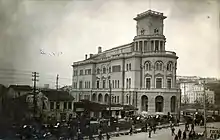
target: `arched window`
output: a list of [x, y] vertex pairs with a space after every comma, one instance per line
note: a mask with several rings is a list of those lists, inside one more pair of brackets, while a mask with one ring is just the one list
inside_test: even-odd
[[104, 99], [105, 103], [108, 103], [109, 99], [109, 95], [107, 94], [106, 93]]
[[94, 103], [97, 99], [97, 97], [95, 93], [92, 95], [92, 101], [94, 101]]
[[151, 69], [151, 62], [147, 61], [145, 63], [145, 69], [146, 71], [150, 71]]
[[155, 99], [155, 112], [163, 112], [164, 102], [164, 100], [162, 96], [157, 96]]
[[98, 95], [98, 102], [103, 102], [103, 97], [101, 93]]
[[147, 113], [148, 109], [148, 97], [145, 95], [144, 94], [141, 98], [141, 109], [142, 111], [146, 111]]
[[175, 112], [176, 108], [176, 96], [172, 96], [171, 99], [171, 103], [170, 101], [171, 105], [170, 103], [171, 107], [171, 112]]
[[155, 64], [155, 69], [158, 71], [162, 71], [163, 69], [163, 62], [161, 61], [157, 61]]
[[173, 63], [172, 62], [168, 62], [167, 65], [167, 71], [172, 71]]

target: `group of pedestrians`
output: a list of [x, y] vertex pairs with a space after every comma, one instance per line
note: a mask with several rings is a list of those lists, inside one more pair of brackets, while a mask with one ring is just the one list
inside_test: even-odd
[[191, 130], [189, 131], [189, 124], [187, 122], [185, 125], [185, 129], [182, 133], [181, 129], [178, 130], [177, 134], [175, 133], [175, 129], [173, 125], [171, 123], [171, 135], [174, 136], [174, 140], [182, 140], [180, 139], [185, 140], [186, 140], [187, 136], [187, 135], [188, 130], [189, 132], [188, 135], [189, 140], [193, 140], [195, 138], [196, 134], [194, 128], [194, 123], [191, 124]]

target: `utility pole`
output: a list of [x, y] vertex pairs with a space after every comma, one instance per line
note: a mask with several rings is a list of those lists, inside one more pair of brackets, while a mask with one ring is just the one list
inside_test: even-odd
[[[56, 82], [56, 88], [57, 92], [56, 97], [58, 101], [58, 90], [59, 84], [58, 86], [59, 82], [58, 84], [59, 79], [59, 75], [57, 73]], [[57, 103], [59, 102], [56, 102], [56, 119], [58, 119], [57, 116], [57, 111], [58, 113], [57, 107]]]
[[34, 107], [34, 114], [33, 115], [35, 119], [36, 115], [36, 109], [37, 111], [36, 107], [37, 109], [36, 95], [36, 87], [37, 81], [39, 81], [37, 78], [39, 77], [39, 73], [35, 72], [32, 72], [32, 76], [33, 80], [32, 78], [34, 89], [34, 97], [33, 101]]
[[205, 86], [206, 88], [205, 84], [206, 84], [204, 79], [203, 83], [203, 87], [204, 97], [204, 102], [203, 100], [204, 104], [204, 129], [205, 127], [204, 136], [204, 140], [207, 140], [207, 132], [206, 119], [206, 95]]

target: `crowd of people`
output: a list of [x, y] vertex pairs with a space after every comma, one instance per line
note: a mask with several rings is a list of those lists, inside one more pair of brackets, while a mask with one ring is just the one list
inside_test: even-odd
[[187, 135], [188, 135], [188, 139], [191, 140], [198, 139], [198, 138], [203, 136], [201, 135], [199, 135], [196, 133], [194, 127], [195, 129], [195, 124], [193, 123], [192, 122], [191, 127], [190, 129], [190, 125], [189, 123], [185, 123], [185, 130], [184, 128], [183, 133], [181, 129], [178, 130], [176, 134], [175, 129], [175, 128], [173, 124], [171, 124], [171, 135], [174, 136], [174, 140], [182, 140], [180, 139], [185, 140], [187, 139]]

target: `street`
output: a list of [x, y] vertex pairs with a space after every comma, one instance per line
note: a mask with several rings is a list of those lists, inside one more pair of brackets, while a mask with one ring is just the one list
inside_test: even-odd
[[[150, 138], [148, 138], [148, 133], [144, 133], [144, 132], [136, 134], [134, 134], [131, 136], [128, 135], [124, 136], [117, 137], [113, 137], [112, 140], [143, 140], [147, 139], [156, 140], [173, 140], [174, 138], [174, 136], [171, 136], [171, 132], [170, 128], [165, 129], [157, 130], [155, 134], [152, 133], [152, 137]], [[217, 123], [211, 123], [207, 124], [207, 127], [219, 127], [220, 129], [219, 125], [220, 127], [220, 122], [215, 122]], [[175, 127], [175, 133], [177, 133], [180, 128], [182, 132], [183, 131], [185, 127], [186, 126], [182, 125], [178, 127]], [[200, 132], [199, 133], [204, 131], [204, 128], [200, 127], [201, 126], [196, 126], [195, 129], [196, 132]], [[210, 132], [210, 128], [207, 128], [208, 138], [210, 137], [209, 130]]]

